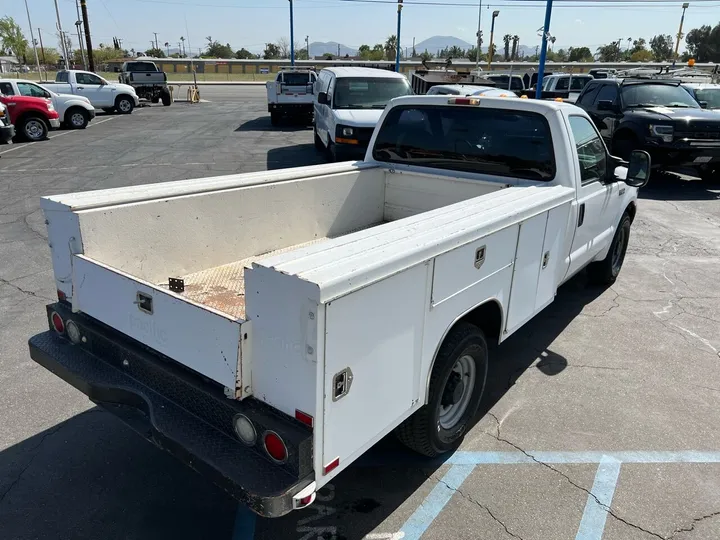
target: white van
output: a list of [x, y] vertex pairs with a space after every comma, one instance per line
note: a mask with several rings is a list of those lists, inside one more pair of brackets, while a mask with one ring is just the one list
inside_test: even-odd
[[333, 162], [356, 157], [362, 160], [375, 127], [387, 103], [395, 97], [413, 94], [407, 78], [402, 74], [381, 69], [358, 67], [332, 67], [321, 70], [315, 83], [314, 116], [315, 120], [314, 133], [315, 146], [319, 150], [327, 150]]

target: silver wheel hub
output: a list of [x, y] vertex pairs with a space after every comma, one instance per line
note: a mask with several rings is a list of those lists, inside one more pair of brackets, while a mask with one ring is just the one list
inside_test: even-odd
[[126, 100], [121, 100], [119, 103], [119, 107], [122, 111], [126, 112], [130, 110], [131, 106], [130, 102]]
[[33, 139], [37, 139], [43, 136], [44, 131], [43, 127], [38, 120], [30, 120], [25, 126], [25, 132], [27, 136]]
[[467, 409], [472, 396], [475, 385], [476, 377], [476, 368], [474, 359], [469, 355], [464, 355], [456, 361], [448, 378], [441, 398], [439, 414], [439, 423], [440, 427], [446, 430], [452, 429], [459, 423]]
[[83, 125], [85, 121], [84, 116], [80, 113], [75, 113], [71, 115], [71, 123], [76, 126], [81, 126]]

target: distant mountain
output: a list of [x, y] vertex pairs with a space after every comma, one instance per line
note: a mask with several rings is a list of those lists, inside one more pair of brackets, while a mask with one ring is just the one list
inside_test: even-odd
[[310, 53], [313, 57], [317, 56], [321, 56], [328, 53], [334, 56], [338, 56], [338, 46], [339, 48], [339, 55], [343, 56], [347, 55], [351, 56], [355, 56], [357, 52], [356, 49], [351, 48], [339, 43], [330, 41], [332, 42], [310, 42]]
[[415, 49], [418, 54], [423, 52], [426, 50], [430, 53], [435, 54], [440, 50], [457, 46], [465, 50], [473, 47], [474, 45], [453, 36], [434, 36], [415, 44]]

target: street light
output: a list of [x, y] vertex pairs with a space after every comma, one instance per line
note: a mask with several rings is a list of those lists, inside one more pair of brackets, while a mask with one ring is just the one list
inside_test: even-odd
[[294, 43], [294, 35], [293, 12], [293, 0], [289, 0], [290, 12], [290, 54], [291, 66], [295, 66]]
[[401, 52], [400, 43], [401, 21], [401, 14], [403, 6], [403, 0], [398, 0], [398, 5], [397, 9], [398, 17], [397, 22], [396, 51], [395, 72], [400, 72], [400, 60]]
[[689, 2], [682, 3], [682, 13], [680, 21], [679, 30], [677, 34], [676, 43], [675, 49], [673, 57], [673, 65], [674, 67], [678, 56], [679, 44], [681, 39], [683, 35], [682, 32], [684, 20], [685, 11], [689, 6]]
[[501, 11], [497, 10], [492, 13], [491, 30], [489, 46], [488, 55], [488, 72], [490, 70], [492, 59], [494, 53], [493, 46], [494, 30], [495, 20], [498, 16]]
[[478, 9], [478, 26], [476, 35], [477, 39], [476, 60], [476, 69], [479, 73], [480, 56], [481, 54], [482, 34], [481, 30], [482, 14], [482, 0], [479, 0]]

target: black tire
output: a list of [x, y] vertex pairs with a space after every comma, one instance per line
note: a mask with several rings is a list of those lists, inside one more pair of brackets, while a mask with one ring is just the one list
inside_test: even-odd
[[594, 285], [609, 286], [615, 283], [623, 264], [629, 240], [631, 225], [631, 218], [626, 212], [622, 217], [612, 241], [610, 248], [606, 257], [601, 261], [594, 262], [588, 265], [588, 278], [590, 283]]
[[336, 145], [331, 138], [328, 138], [327, 147], [326, 146], [327, 155], [327, 159], [332, 162], [336, 162], [339, 160], [338, 151]]
[[639, 148], [640, 144], [636, 137], [633, 134], [625, 132], [617, 135], [613, 138], [612, 150], [612, 154], [626, 161], [629, 161], [632, 151]]
[[162, 102], [163, 106], [169, 106], [173, 103], [172, 94], [168, 91], [163, 91], [161, 94], [160, 98]]
[[70, 129], [85, 129], [90, 121], [90, 117], [87, 111], [80, 107], [74, 107], [66, 111], [64, 122], [66, 127]]
[[121, 95], [116, 98], [115, 105], [115, 110], [120, 114], [131, 114], [134, 108], [134, 100], [129, 96], [125, 95]]
[[274, 126], [278, 126], [280, 122], [280, 116], [278, 112], [272, 111], [271, 114], [271, 124]]
[[108, 114], [112, 114], [115, 110], [114, 108], [102, 108], [103, 111]]
[[[484, 391], [488, 366], [488, 348], [483, 332], [475, 326], [465, 322], [458, 322], [446, 337], [440, 348], [430, 377], [428, 402], [396, 428], [395, 433], [398, 439], [409, 448], [428, 457], [432, 457], [456, 449], [460, 444], [479, 407]], [[458, 403], [448, 404], [453, 399], [468, 400], [464, 410], [457, 409], [458, 418], [450, 425], [443, 426], [441, 422], [441, 406], [454, 407]], [[454, 369], [459, 362], [466, 362], [465, 358], [473, 363], [475, 376], [471, 389], [465, 386], [466, 381]], [[458, 399], [457, 391], [461, 383], [462, 396]], [[466, 397], [465, 392], [471, 392]]]
[[322, 152], [326, 150], [325, 146], [317, 132], [317, 128], [315, 126], [313, 130], [314, 134], [314, 143], [315, 149]]
[[698, 175], [704, 183], [708, 184], [720, 182], [720, 166], [715, 167], [710, 167], [698, 170]]
[[19, 138], [23, 140], [34, 142], [47, 139], [49, 127], [45, 120], [38, 116], [25, 116], [20, 122], [18, 129]]

